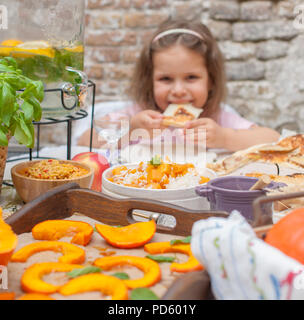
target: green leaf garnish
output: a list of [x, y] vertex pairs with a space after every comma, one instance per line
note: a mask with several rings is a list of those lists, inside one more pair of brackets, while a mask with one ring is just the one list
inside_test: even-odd
[[160, 263], [163, 262], [172, 262], [176, 259], [173, 257], [166, 256], [156, 255], [148, 255], [145, 257]]
[[131, 291], [130, 296], [131, 300], [159, 300], [159, 297], [151, 290], [147, 288], [136, 288]]
[[191, 236], [189, 236], [183, 239], [174, 239], [170, 241], [170, 245], [178, 244], [180, 243], [189, 244], [191, 241]]
[[155, 155], [148, 163], [155, 166], [159, 166], [161, 163], [161, 157], [159, 155]]
[[122, 280], [126, 280], [130, 279], [129, 275], [126, 273], [122, 272], [118, 272], [111, 275], [115, 277], [116, 277]]
[[71, 278], [75, 278], [82, 275], [93, 273], [98, 273], [102, 271], [103, 270], [99, 267], [93, 266], [86, 266], [86, 267], [79, 269], [74, 269], [71, 271], [67, 273], [67, 276]]

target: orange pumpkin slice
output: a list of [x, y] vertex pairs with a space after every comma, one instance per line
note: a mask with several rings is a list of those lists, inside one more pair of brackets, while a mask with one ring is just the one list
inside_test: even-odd
[[154, 220], [149, 220], [151, 221], [134, 223], [124, 227], [116, 227], [105, 225], [99, 224], [95, 224], [96, 229], [101, 236], [110, 244], [115, 247], [122, 248], [136, 248], [141, 246], [145, 244], [152, 239], [155, 233], [156, 229], [156, 224]]
[[13, 292], [2, 292], [4, 293], [0, 293], [0, 300], [15, 300], [15, 293]]
[[153, 285], [158, 282], [161, 278], [161, 270], [158, 263], [147, 258], [132, 256], [113, 256], [109, 257], [98, 258], [94, 261], [94, 265], [98, 266], [104, 270], [109, 270], [115, 266], [130, 265], [134, 266], [144, 272], [144, 276], [138, 279], [122, 280], [128, 288], [148, 287]]
[[304, 239], [304, 208], [300, 208], [294, 210], [282, 218], [275, 224], [271, 228], [266, 235], [265, 242], [275, 247], [290, 257], [297, 260], [304, 265], [304, 245], [303, 247]]
[[56, 300], [51, 297], [45, 294], [33, 293], [29, 293], [25, 294], [18, 298], [18, 300]]
[[16, 235], [12, 230], [10, 226], [11, 225], [6, 224], [2, 218], [2, 209], [0, 206], [0, 265], [5, 266], [6, 266], [13, 253], [13, 252], [17, 245], [18, 239]]
[[72, 236], [71, 242], [76, 244], [86, 246], [90, 241], [94, 230], [92, 226], [86, 222], [67, 220], [47, 220], [35, 225], [32, 229], [32, 234], [35, 240], [58, 240], [63, 237], [67, 237]]
[[43, 241], [39, 242], [34, 242], [27, 245], [22, 248], [13, 254], [11, 258], [11, 262], [25, 262], [32, 255], [39, 252], [44, 251], [49, 251], [49, 250], [57, 252], [61, 252], [63, 255], [59, 257], [58, 262], [65, 263], [83, 263], [85, 259], [85, 251], [81, 248], [75, 245], [66, 242], [52, 241]]
[[21, 278], [21, 286], [24, 291], [30, 293], [35, 293], [50, 294], [54, 293], [58, 291], [62, 285], [56, 285], [48, 283], [42, 280], [43, 276], [55, 272], [68, 272], [74, 269], [78, 268], [79, 269], [84, 267], [81, 265], [52, 262], [47, 262], [45, 263], [37, 263], [32, 265], [26, 269]]
[[80, 276], [71, 280], [59, 289], [59, 293], [66, 296], [69, 295], [91, 291], [99, 291], [106, 295], [111, 297], [114, 300], [128, 300], [128, 290], [127, 286], [123, 282], [123, 281], [115, 277], [101, 274], [88, 274], [86, 275]]
[[143, 247], [145, 251], [151, 254], [170, 253], [182, 253], [188, 255], [189, 257], [188, 261], [187, 261], [183, 263], [178, 263], [174, 262], [170, 265], [170, 269], [171, 271], [180, 272], [187, 272], [201, 270], [203, 269], [203, 267], [196, 258], [192, 255], [190, 244], [184, 244], [182, 243], [171, 245], [170, 242], [156, 242], [154, 243], [147, 244]]

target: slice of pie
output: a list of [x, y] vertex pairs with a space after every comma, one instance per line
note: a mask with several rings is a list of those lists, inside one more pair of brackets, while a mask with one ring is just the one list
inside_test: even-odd
[[183, 127], [186, 123], [187, 122], [195, 119], [199, 117], [199, 116], [203, 110], [203, 109], [196, 108], [194, 107], [190, 104], [170, 104], [163, 114], [164, 116], [162, 123], [165, 126], [179, 127]]

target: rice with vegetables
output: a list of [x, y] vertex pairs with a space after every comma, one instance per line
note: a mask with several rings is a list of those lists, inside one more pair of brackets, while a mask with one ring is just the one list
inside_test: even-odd
[[50, 180], [68, 179], [75, 178], [88, 174], [89, 172], [86, 168], [79, 167], [69, 163], [61, 163], [57, 160], [50, 159], [48, 160], [42, 160], [27, 168], [23, 173], [26, 177], [32, 178]]
[[107, 179], [112, 182], [121, 185], [138, 188], [151, 189], [179, 189], [196, 186], [207, 182], [210, 180], [208, 177], [200, 176], [193, 164], [187, 164], [167, 163], [161, 162], [156, 165], [150, 162], [147, 163], [141, 162], [137, 168], [129, 169], [125, 166], [121, 166], [117, 167], [112, 170], [112, 176]]

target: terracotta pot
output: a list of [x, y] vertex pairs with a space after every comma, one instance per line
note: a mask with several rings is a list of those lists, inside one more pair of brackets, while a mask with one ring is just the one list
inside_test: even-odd
[[8, 147], [6, 146], [7, 147], [0, 146], [0, 194], [1, 192], [1, 191], [3, 179], [6, 163], [7, 153]]

